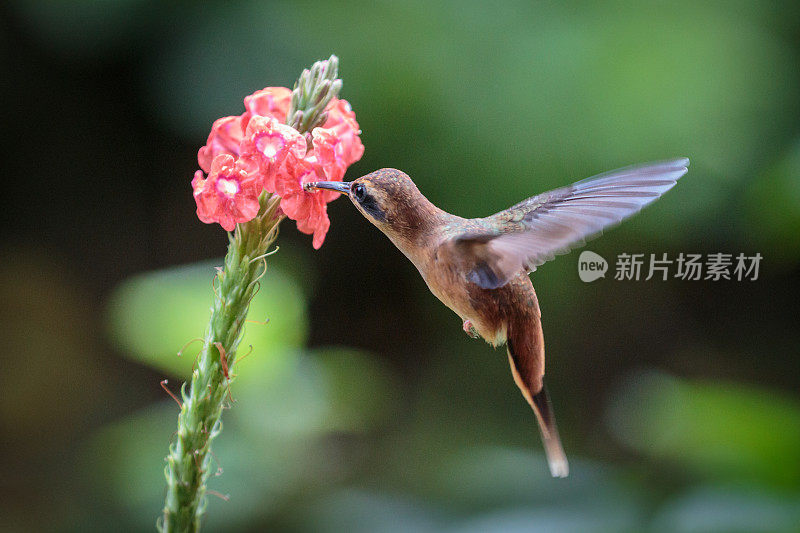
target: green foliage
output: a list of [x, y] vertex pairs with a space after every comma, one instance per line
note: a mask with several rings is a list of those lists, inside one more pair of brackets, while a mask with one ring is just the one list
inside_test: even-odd
[[633, 377], [619, 394], [610, 416], [613, 427], [624, 443], [645, 454], [669, 461], [695, 476], [712, 480], [747, 481], [777, 487], [794, 488], [800, 478], [800, 456], [796, 452], [800, 447], [800, 402], [783, 394], [753, 386], [685, 381], [658, 374], [645, 374]]
[[[225, 413], [224, 438], [215, 441], [208, 488], [231, 499], [225, 501], [216, 496], [209, 496], [206, 526], [210, 530], [243, 528], [277, 511], [297, 494], [320, 486], [320, 478], [334, 477], [351, 467], [325, 447], [325, 435], [372, 431], [391, 413], [391, 388], [387, 382], [388, 371], [373, 355], [336, 348], [309, 353], [287, 352], [285, 363], [278, 369], [248, 365], [267, 353], [259, 349], [242, 362], [242, 375], [253, 374], [253, 379], [236, 381], [232, 387], [233, 409]], [[91, 499], [105, 503], [105, 511], [123, 515], [133, 530], [151, 529], [153, 523], [152, 514], [162, 503], [163, 475], [160, 465], [174, 429], [175, 402], [168, 399], [106, 426], [90, 437], [82, 448], [79, 469], [92, 473]], [[340, 387], [349, 383], [351, 370], [360, 378], [348, 385], [349, 394], [342, 394]], [[79, 521], [79, 529], [90, 526]]]
[[787, 495], [775, 492], [759, 486], [711, 487], [706, 486], [690, 491], [675, 498], [660, 509], [653, 521], [652, 531], [656, 533], [690, 533], [700, 531], [712, 533], [795, 533], [800, 519], [800, 499], [795, 495]]
[[[108, 325], [110, 337], [124, 355], [182, 379], [189, 377], [202, 343], [191, 340], [198, 337], [198, 326], [207, 320], [213, 295], [212, 283], [216, 284], [215, 268], [220, 262], [203, 262], [134, 276], [118, 286], [109, 299]], [[259, 353], [248, 366], [278, 365], [287, 350], [297, 349], [303, 344], [307, 328], [302, 294], [296, 280], [279, 270], [269, 266], [269, 274], [260, 281], [261, 289], [251, 303], [249, 317], [252, 322], [246, 325], [241, 344], [245, 354], [251, 345]], [[251, 379], [252, 371], [242, 374], [242, 379]], [[270, 372], [258, 372], [261, 379]], [[178, 349], [185, 345], [185, 349], [177, 356]]]
[[746, 223], [751, 231], [752, 241], [749, 245], [764, 247], [769, 256], [783, 268], [792, 268], [795, 259], [800, 256], [800, 239], [796, 239], [797, 229], [800, 225], [800, 140], [793, 144], [788, 146], [785, 153], [781, 154], [777, 162], [769, 166], [747, 186], [747, 194], [749, 198], [745, 206], [747, 218]]

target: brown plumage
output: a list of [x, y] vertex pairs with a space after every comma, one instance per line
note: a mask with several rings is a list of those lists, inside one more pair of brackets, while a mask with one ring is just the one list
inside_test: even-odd
[[687, 170], [688, 159], [673, 160], [617, 170], [530, 198], [506, 210], [483, 219], [464, 219], [441, 210], [426, 199], [407, 175], [396, 169], [382, 169], [348, 183], [322, 182], [308, 184], [306, 188], [335, 190], [347, 195], [362, 214], [389, 237], [417, 268], [433, 294], [461, 317], [466, 333], [476, 333], [496, 347], [505, 343], [514, 380], [536, 415], [552, 475], [560, 478], [568, 475], [568, 463], [561, 445], [547, 391], [544, 385], [544, 344], [538, 300], [528, 274], [539, 265], [636, 212], [672, 187]]

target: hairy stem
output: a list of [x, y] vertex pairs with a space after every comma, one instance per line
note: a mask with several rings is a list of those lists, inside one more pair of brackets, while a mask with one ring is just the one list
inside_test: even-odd
[[226, 402], [236, 361], [236, 353], [251, 300], [257, 291], [258, 281], [266, 269], [265, 253], [277, 236], [278, 226], [284, 216], [278, 214], [279, 196], [263, 195], [260, 214], [250, 222], [238, 225], [229, 245], [223, 267], [218, 273], [215, 295], [210, 319], [205, 334], [203, 347], [192, 375], [189, 391], [182, 390], [182, 405], [178, 421], [178, 431], [167, 458], [165, 473], [167, 480], [167, 492], [163, 514], [158, 526], [162, 532], [198, 532], [205, 505], [206, 483], [210, 475], [211, 458], [210, 445], [221, 429], [221, 414]]

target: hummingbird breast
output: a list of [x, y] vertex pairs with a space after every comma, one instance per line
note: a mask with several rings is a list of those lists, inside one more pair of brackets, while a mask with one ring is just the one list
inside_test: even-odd
[[538, 318], [540, 314], [537, 299], [531, 282], [526, 272], [522, 271], [508, 283], [495, 289], [485, 289], [467, 279], [469, 268], [453, 257], [448, 246], [439, 246], [424, 257], [418, 257], [419, 263], [412, 259], [433, 294], [463, 320], [470, 320], [477, 331], [486, 341], [495, 346], [503, 345], [506, 341], [508, 326], [510, 319]]
[[415, 265], [433, 294], [464, 321], [469, 320], [480, 335], [492, 345], [499, 346], [506, 342], [509, 322], [528, 319], [539, 321], [539, 309], [534, 289], [526, 272], [522, 270], [506, 284], [494, 289], [483, 288], [468, 279], [468, 274], [474, 267], [474, 262], [452, 246], [453, 235], [461, 234], [471, 228], [482, 229], [481, 221], [473, 219], [464, 219], [438, 210], [435, 223], [418, 224], [428, 229], [412, 235], [407, 232], [399, 232], [387, 227], [381, 228], [404, 255]]

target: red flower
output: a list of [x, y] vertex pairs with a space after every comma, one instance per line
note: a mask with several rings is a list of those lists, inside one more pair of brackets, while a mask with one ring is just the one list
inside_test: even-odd
[[313, 248], [321, 247], [330, 224], [326, 204], [340, 195], [331, 191], [306, 192], [302, 187], [304, 183], [321, 180], [341, 181], [348, 166], [361, 158], [365, 149], [359, 138], [360, 129], [348, 101], [333, 98], [326, 108], [328, 119], [311, 133], [312, 149], [308, 149], [306, 138], [285, 123], [291, 106], [292, 90], [281, 87], [268, 87], [244, 98], [245, 111], [242, 115], [221, 118], [214, 122], [206, 144], [198, 153], [198, 161], [202, 170], [196, 173], [192, 182], [198, 217], [205, 223], [218, 222], [228, 231], [233, 230], [236, 223], [249, 221], [259, 212], [258, 198], [262, 190], [280, 195], [281, 209], [286, 216], [296, 221], [299, 231], [314, 235]]
[[[340, 138], [336, 136], [333, 130], [324, 128], [315, 128], [312, 133], [313, 150], [311, 155], [305, 158], [314, 166], [320, 180], [335, 181], [341, 181], [348, 166], [343, 158], [343, 144]], [[317, 193], [322, 195], [328, 203], [338, 197], [339, 193], [321, 190]]]
[[359, 136], [361, 132], [359, 125], [355, 118], [355, 115], [348, 101], [333, 98], [326, 110], [328, 113], [328, 119], [322, 127], [333, 130], [335, 134], [341, 142], [340, 153], [346, 164], [348, 166], [359, 160], [362, 156], [364, 152], [364, 147], [360, 140]]
[[305, 159], [299, 159], [290, 154], [276, 178], [276, 193], [281, 196], [280, 209], [290, 218], [297, 221], [298, 230], [304, 233], [314, 235], [312, 246], [318, 250], [323, 242], [330, 225], [326, 205], [328, 201], [323, 194], [316, 192], [308, 192], [303, 189], [303, 184], [321, 179], [312, 163]]
[[229, 116], [218, 119], [213, 124], [206, 145], [198, 151], [198, 159], [199, 165], [204, 172], [209, 173], [211, 170], [211, 165], [216, 156], [222, 154], [226, 154], [238, 157], [240, 153], [239, 148], [240, 143], [243, 137], [243, 130], [240, 126], [240, 117]]
[[303, 158], [306, 154], [307, 145], [304, 137], [294, 129], [278, 122], [274, 118], [261, 116], [253, 116], [250, 121], [240, 147], [241, 158], [251, 161], [257, 168], [262, 181], [261, 185], [268, 192], [276, 192], [275, 185], [275, 175], [283, 162], [290, 153], [297, 158]]
[[283, 87], [267, 87], [244, 98], [245, 113], [241, 117], [241, 127], [242, 131], [246, 130], [252, 116], [263, 116], [275, 118], [280, 123], [285, 124], [290, 107], [292, 94], [290, 89]]
[[291, 100], [291, 90], [283, 87], [269, 87], [255, 92], [244, 99], [245, 113], [239, 116], [223, 117], [214, 122], [206, 144], [198, 153], [198, 161], [201, 167], [206, 173], [210, 172], [211, 163], [218, 154], [228, 154], [238, 158], [240, 154], [239, 146], [252, 116], [263, 116], [272, 117], [281, 123], [285, 123]]
[[313, 129], [312, 136], [313, 152], [315, 156], [314, 163], [323, 173], [327, 180], [336, 181], [340, 181], [344, 175], [347, 165], [344, 159], [342, 140], [336, 134], [332, 129], [321, 128], [319, 127]]
[[197, 208], [197, 213], [200, 220], [206, 223], [218, 222], [225, 230], [232, 231], [236, 223], [249, 221], [258, 213], [259, 207], [258, 195], [261, 189], [256, 176], [247, 172], [238, 161], [228, 154], [221, 154], [214, 158], [208, 178], [204, 180], [201, 170], [196, 173], [192, 182]]
[[312, 202], [311, 213], [306, 219], [297, 221], [297, 227], [299, 231], [308, 234], [313, 234], [312, 245], [314, 249], [318, 249], [322, 246], [330, 226], [330, 220], [327, 214], [327, 208], [325, 202], [319, 194], [316, 199]]
[[217, 203], [216, 195], [209, 194], [206, 188], [207, 181], [203, 170], [197, 170], [191, 183], [193, 189], [193, 193], [197, 206], [197, 214], [199, 219], [205, 223], [210, 223], [214, 222], [213, 216], [216, 211]]

